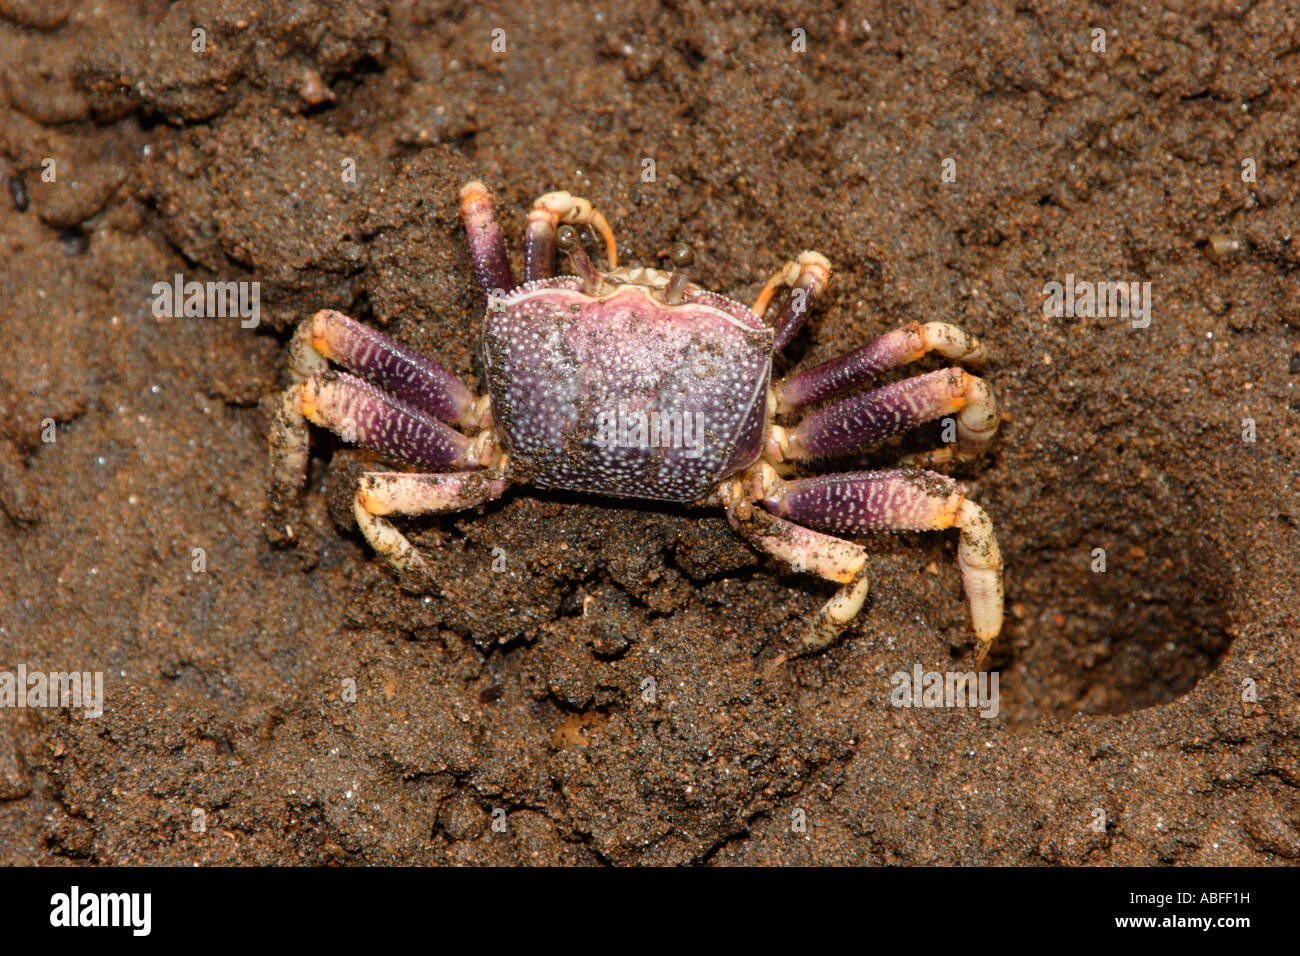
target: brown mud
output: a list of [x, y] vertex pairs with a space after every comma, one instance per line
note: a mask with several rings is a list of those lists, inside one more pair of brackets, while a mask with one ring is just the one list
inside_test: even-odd
[[[571, 4], [0, 1], [0, 330], [0, 669], [104, 671], [105, 713], [0, 709], [0, 863], [137, 863], [1288, 863], [1300, 858], [1300, 498], [1300, 245], [1295, 241], [1300, 117], [1300, 18], [1285, 4], [943, 5]], [[809, 367], [910, 319], [954, 321], [986, 341], [995, 359], [986, 372], [1007, 414], [990, 455], [956, 472], [994, 519], [1007, 562], [1008, 624], [990, 659], [1001, 680], [1001, 714], [891, 707], [891, 674], [966, 667], [973, 645], [950, 533], [872, 538], [871, 594], [860, 622], [831, 650], [768, 670], [831, 588], [758, 557], [713, 513], [515, 489], [502, 501], [457, 517], [404, 524], [439, 572], [436, 586], [401, 585], [369, 553], [348, 515], [349, 486], [364, 459], [320, 434], [298, 548], [272, 548], [266, 537], [266, 432], [293, 324], [321, 307], [339, 307], [422, 349], [479, 387], [474, 354], [482, 311], [456, 212], [458, 186], [472, 176], [493, 186], [516, 255], [528, 204], [558, 187], [590, 197], [608, 214], [627, 262], [650, 264], [678, 238], [695, 243], [700, 282], [747, 302], [786, 257], [816, 247], [837, 267], [830, 292], [792, 346], [789, 367]], [[1067, 276], [1152, 282], [1150, 327], [1121, 318], [1043, 318], [1043, 284]], [[154, 317], [152, 286], [185, 278], [260, 281], [261, 320]], [[847, 464], [873, 468], [937, 443], [931, 428]]]

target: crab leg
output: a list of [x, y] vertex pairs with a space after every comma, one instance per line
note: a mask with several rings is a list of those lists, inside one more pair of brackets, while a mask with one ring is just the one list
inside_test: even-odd
[[382, 333], [333, 310], [321, 310], [301, 326], [291, 346], [291, 368], [299, 379], [326, 368], [315, 356], [331, 360], [415, 408], [426, 411], [447, 423], [471, 428], [480, 426], [481, 410], [473, 394], [455, 375], [418, 352]]
[[525, 242], [525, 271], [524, 282], [528, 282], [554, 277], [556, 262], [556, 226], [544, 210], [535, 209], [530, 213]]
[[813, 651], [831, 643], [860, 611], [868, 591], [865, 550], [857, 545], [798, 525], [755, 508], [746, 500], [727, 508], [728, 520], [736, 530], [759, 549], [789, 564], [796, 570], [812, 573], [843, 585], [810, 621], [802, 638], [804, 646]]
[[416, 409], [349, 374], [329, 371], [314, 374], [285, 391], [271, 431], [272, 500], [278, 509], [294, 497], [305, 481], [308, 458], [307, 421], [329, 429], [347, 441], [357, 443], [386, 455], [429, 468], [465, 470], [475, 469], [495, 454], [489, 431], [483, 431], [475, 440], [466, 437], [422, 410]]
[[992, 642], [1000, 631], [1003, 618], [1002, 559], [991, 521], [981, 507], [967, 499], [959, 486], [948, 477], [929, 472], [893, 470], [830, 475], [770, 484], [761, 503], [776, 515], [838, 533], [901, 530], [934, 530], [957, 526], [961, 531], [958, 549], [958, 562], [970, 607], [973, 630], [980, 644], [977, 665], [982, 663]]
[[784, 458], [801, 461], [838, 456], [861, 449], [884, 438], [925, 422], [957, 412], [955, 458], [963, 460], [976, 456], [988, 446], [997, 431], [998, 415], [996, 401], [986, 382], [956, 367], [924, 374], [845, 399], [810, 414], [793, 429], [786, 431], [777, 426], [773, 427], [773, 435]]
[[348, 374], [328, 372], [310, 378], [299, 386], [302, 412], [305, 418], [334, 432], [347, 441], [357, 443], [391, 457], [426, 467], [468, 469], [478, 467], [470, 439], [429, 415]]
[[366, 472], [360, 479], [354, 503], [354, 513], [357, 523], [372, 548], [400, 571], [421, 567], [424, 562], [405, 536], [382, 516], [392, 514], [412, 515], [463, 510], [502, 496], [509, 482], [500, 471], [482, 471], [440, 474], [427, 474], [392, 472]]
[[931, 351], [936, 351], [950, 360], [979, 365], [986, 357], [984, 345], [958, 327], [942, 322], [912, 323], [882, 335], [856, 350], [788, 378], [773, 386], [778, 402], [777, 413], [782, 414], [853, 388], [878, 373], [915, 361]]
[[810, 250], [803, 252], [794, 260], [788, 262], [768, 280], [755, 303], [752, 311], [761, 318], [777, 288], [783, 284], [791, 288], [774, 322], [776, 332], [774, 351], [780, 352], [800, 328], [815, 301], [824, 291], [830, 279], [831, 269], [829, 260], [822, 254]]
[[525, 253], [525, 282], [551, 277], [555, 274], [556, 231], [561, 223], [583, 226], [591, 224], [604, 240], [609, 271], [616, 270], [618, 261], [617, 246], [612, 230], [602, 214], [589, 201], [565, 192], [550, 192], [538, 198], [529, 214]]
[[762, 317], [769, 305], [777, 289], [784, 285], [792, 285], [799, 275], [799, 265], [792, 260], [787, 262], [767, 280], [751, 308], [752, 312], [757, 316]]
[[514, 289], [517, 284], [509, 260], [504, 237], [494, 215], [491, 195], [482, 182], [472, 180], [462, 188], [460, 212], [466, 228], [475, 271], [483, 294], [490, 300]]

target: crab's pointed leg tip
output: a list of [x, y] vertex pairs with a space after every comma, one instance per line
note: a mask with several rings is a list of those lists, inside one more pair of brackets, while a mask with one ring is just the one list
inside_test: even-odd
[[771, 679], [781, 672], [784, 665], [793, 658], [799, 655], [782, 652], [767, 663], [762, 672], [763, 677], [767, 679]]

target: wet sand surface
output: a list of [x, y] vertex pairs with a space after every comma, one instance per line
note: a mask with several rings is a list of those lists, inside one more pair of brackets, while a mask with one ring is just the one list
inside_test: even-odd
[[[1300, 497], [1300, 274], [1296, 172], [1300, 143], [1300, 18], [1284, 4], [1155, 8], [1125, 2], [1066, 14], [1009, 2], [904, 11], [893, 5], [574, 4], [0, 2], [0, 263], [0, 669], [104, 672], [104, 716], [63, 709], [0, 709], [0, 863], [199, 863], [1293, 863], [1300, 854]], [[268, 541], [266, 439], [294, 325], [320, 307], [340, 308], [421, 349], [479, 389], [477, 339], [483, 311], [456, 211], [459, 185], [471, 177], [492, 185], [518, 269], [525, 213], [538, 193], [563, 188], [590, 198], [609, 216], [626, 262], [651, 265], [678, 238], [695, 244], [699, 283], [748, 303], [785, 258], [815, 247], [836, 265], [831, 287], [777, 370], [808, 368], [911, 319], [953, 321], [986, 341], [1004, 422], [989, 455], [954, 471], [994, 520], [1006, 560], [1007, 624], [989, 662], [1000, 678], [1000, 714], [892, 706], [892, 674], [967, 669], [973, 644], [950, 532], [870, 537], [872, 594], [857, 624], [830, 651], [771, 667], [833, 588], [758, 556], [715, 513], [515, 488], [501, 501], [460, 515], [401, 523], [438, 572], [436, 585], [402, 584], [371, 554], [349, 515], [354, 478], [372, 459], [315, 432], [311, 484], [291, 548]], [[1044, 284], [1065, 279], [1151, 282], [1151, 319], [1044, 317]], [[155, 317], [152, 287], [185, 279], [260, 282], [260, 320]], [[938, 442], [935, 424], [834, 468], [881, 468]]]

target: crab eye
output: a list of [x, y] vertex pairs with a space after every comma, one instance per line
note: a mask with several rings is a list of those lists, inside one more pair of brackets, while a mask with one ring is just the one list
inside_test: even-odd
[[567, 251], [577, 245], [580, 237], [578, 231], [571, 225], [566, 224], [559, 227], [557, 234], [557, 245], [562, 251]]
[[690, 266], [694, 263], [695, 255], [692, 246], [688, 243], [679, 241], [672, 248], [670, 255], [670, 260], [673, 265], [678, 268], [686, 268]]

